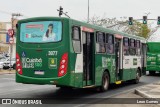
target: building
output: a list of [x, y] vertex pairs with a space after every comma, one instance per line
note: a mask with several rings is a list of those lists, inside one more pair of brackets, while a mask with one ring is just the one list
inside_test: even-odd
[[12, 24], [10, 23], [12, 22], [0, 22], [0, 53], [5, 52], [10, 53], [8, 54], [12, 53], [11, 56], [11, 57], [15, 57], [16, 51], [16, 44], [15, 46], [16, 41], [16, 37], [14, 35], [14, 43], [13, 43], [11, 48], [11, 44], [9, 42], [10, 35], [9, 37], [8, 33], [8, 29], [11, 29]]

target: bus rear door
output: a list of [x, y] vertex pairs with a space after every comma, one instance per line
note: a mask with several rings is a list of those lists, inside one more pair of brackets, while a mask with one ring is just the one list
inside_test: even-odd
[[122, 80], [122, 67], [123, 69], [122, 64], [122, 60], [123, 62], [122, 55], [122, 44], [123, 46], [122, 39], [123, 37], [120, 35], [116, 34], [115, 37], [115, 57], [116, 71], [116, 82], [118, 83], [122, 83], [118, 80]]
[[83, 44], [82, 42], [83, 46], [82, 44], [83, 52], [83, 87], [87, 86], [94, 85], [94, 62], [93, 64], [94, 60], [94, 34], [93, 29], [88, 28], [84, 27], [82, 27], [82, 40]]

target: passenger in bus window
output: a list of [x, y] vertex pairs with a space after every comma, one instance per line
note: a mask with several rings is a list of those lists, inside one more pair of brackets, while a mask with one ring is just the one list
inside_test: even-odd
[[48, 27], [47, 31], [46, 32], [43, 37], [43, 41], [55, 41], [56, 36], [54, 32], [53, 31], [53, 24], [49, 24]]

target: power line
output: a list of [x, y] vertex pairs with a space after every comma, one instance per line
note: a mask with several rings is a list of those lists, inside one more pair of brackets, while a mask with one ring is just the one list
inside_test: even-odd
[[[8, 12], [3, 10], [0, 10], [0, 13], [11, 15], [14, 14], [12, 12]], [[23, 14], [21, 17], [29, 18], [27, 17], [30, 17]]]
[[5, 10], [0, 10], [1, 13], [12, 15], [12, 13], [11, 12], [3, 11]]

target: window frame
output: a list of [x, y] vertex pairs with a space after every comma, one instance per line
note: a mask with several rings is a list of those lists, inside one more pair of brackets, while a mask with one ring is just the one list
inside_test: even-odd
[[[98, 53], [98, 54], [105, 54], [106, 53], [106, 48], [105, 47], [106, 34], [104, 32], [98, 31], [96, 32], [96, 53]], [[103, 34], [103, 42], [99, 41], [98, 35], [100, 33]], [[104, 52], [100, 51], [101, 48], [104, 48]], [[97, 49], [97, 46], [99, 46], [99, 48]], [[101, 44], [103, 47], [100, 46]], [[98, 49], [99, 49], [99, 50]], [[97, 51], [98, 50], [98, 51]]]
[[[136, 40], [136, 55], [139, 56], [141, 55], [141, 48], [140, 50], [141, 46], [141, 41], [140, 40]], [[138, 54], [138, 49], [140, 52]], [[139, 45], [138, 46], [138, 44], [139, 44]]]
[[[114, 48], [115, 50], [115, 46], [114, 42], [115, 44], [115, 39], [114, 35], [110, 33], [106, 33], [106, 39], [105, 43], [106, 41], [105, 48], [107, 48], [106, 51], [107, 54], [114, 54], [115, 52]], [[107, 49], [109, 48], [106, 46], [112, 46], [113, 47], [113, 51], [110, 53]], [[113, 38], [112, 39], [112, 41], [113, 42], [109, 43], [109, 37]]]
[[[72, 26], [72, 41], [73, 49], [75, 53], [81, 53], [82, 49], [81, 44], [81, 28], [78, 26]], [[76, 42], [80, 42], [80, 48], [79, 52], [75, 51], [74, 44], [73, 45], [74, 40]], [[74, 36], [74, 32], [75, 28], [78, 28], [79, 34], [79, 39], [75, 39]]]
[[[136, 40], [132, 38], [130, 38], [129, 41], [129, 53], [131, 56], [135, 56], [136, 54], [136, 41], [135, 43]], [[133, 44], [134, 42], [134, 46], [132, 46], [132, 44], [131, 40], [134, 40]], [[134, 52], [133, 54], [131, 51], [132, 49]]]
[[[54, 41], [44, 42], [26, 42], [21, 40], [21, 30], [22, 24], [32, 23], [30, 21], [26, 22], [23, 22], [19, 24], [16, 24], [17, 29], [19, 29], [20, 30], [18, 34], [18, 37], [20, 37], [16, 39], [19, 41], [21, 42], [19, 43], [32, 44], [46, 44], [55, 43], [62, 42], [63, 38], [63, 23], [64, 25], [63, 21], [59, 20], [53, 20], [56, 21], [61, 22], [61, 28], [62, 26], [61, 31], [61, 36], [60, 34], [61, 38], [59, 41], [55, 41], [53, 42]], [[36, 20], [38, 21], [32, 21], [35, 22], [47, 22], [47, 20], [43, 21], [42, 20], [40, 21]], [[51, 20], [50, 19], [50, 21], [51, 21]], [[15, 36], [16, 36], [16, 35], [15, 34]]]
[[[126, 37], [124, 37], [123, 40], [123, 54], [127, 56], [131, 55], [130, 54], [130, 43], [129, 42], [130, 38]], [[127, 47], [127, 50], [125, 50], [129, 53], [128, 54], [124, 54], [124, 51], [125, 47]], [[126, 46], [125, 43], [125, 39], [127, 39], [128, 45]]]

